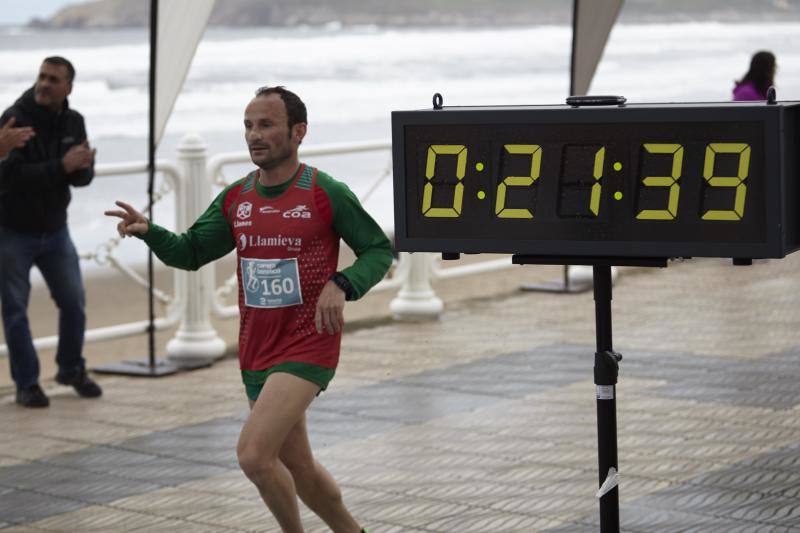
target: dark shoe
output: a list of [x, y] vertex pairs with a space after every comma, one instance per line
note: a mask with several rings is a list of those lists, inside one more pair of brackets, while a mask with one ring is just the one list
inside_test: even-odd
[[56, 376], [56, 381], [61, 384], [65, 385], [69, 385], [73, 387], [79, 396], [86, 398], [94, 398], [102, 396], [102, 390], [98, 384], [89, 378], [85, 370], [82, 370], [79, 374], [71, 378], [65, 378], [59, 375]]
[[26, 407], [49, 407], [49, 399], [38, 384], [35, 384], [25, 389], [18, 389], [16, 393], [16, 403]]

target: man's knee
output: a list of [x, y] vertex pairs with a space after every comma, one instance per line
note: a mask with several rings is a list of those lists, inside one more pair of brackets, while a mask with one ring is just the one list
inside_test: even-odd
[[28, 329], [29, 325], [27, 311], [27, 302], [23, 302], [13, 301], [9, 299], [2, 300], [2, 316], [5, 329], [10, 332], [15, 331], [20, 328]]
[[72, 318], [76, 318], [85, 319], [85, 300], [83, 294], [73, 294], [66, 298], [54, 300], [60, 312], [69, 313]]
[[[27, 321], [27, 311], [30, 293], [30, 286], [27, 280], [12, 279], [10, 276], [6, 276], [0, 283], [0, 300], [2, 307], [2, 313], [5, 320], [23, 320]], [[0, 269], [0, 272], [6, 273]]]
[[240, 468], [247, 477], [252, 481], [257, 484], [271, 479], [276, 468], [278, 468], [278, 458], [270, 454], [266, 454], [254, 443], [250, 441], [240, 441], [237, 447], [237, 456]]
[[51, 287], [51, 295], [56, 305], [60, 311], [69, 313], [81, 316], [85, 314], [85, 292], [81, 280], [77, 280], [67, 281], [63, 280], [58, 284]]

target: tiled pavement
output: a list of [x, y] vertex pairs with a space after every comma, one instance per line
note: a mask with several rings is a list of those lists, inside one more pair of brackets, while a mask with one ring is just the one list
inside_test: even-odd
[[[440, 321], [422, 324], [392, 323], [354, 331], [345, 335], [341, 365], [330, 390], [316, 400], [308, 417], [316, 456], [338, 477], [351, 511], [375, 532], [598, 531], [596, 421], [593, 379], [594, 321], [592, 296], [521, 293], [451, 305]], [[800, 329], [798, 257], [737, 268], [718, 260], [696, 260], [656, 270], [626, 269], [614, 289], [614, 347], [623, 354], [618, 392], [620, 512], [623, 531], [650, 532], [675, 531], [800, 531]], [[234, 447], [246, 410], [235, 360], [225, 360], [208, 369], [155, 380], [101, 376], [106, 395], [98, 401], [79, 400], [67, 387], [51, 387], [51, 408], [37, 411], [18, 408], [11, 397], [0, 398], [0, 529], [11, 532], [57, 531], [72, 532], [172, 532], [277, 531], [277, 527], [236, 465]], [[308, 511], [303, 512], [309, 532], [328, 530]], [[494, 275], [517, 276], [521, 269]]]

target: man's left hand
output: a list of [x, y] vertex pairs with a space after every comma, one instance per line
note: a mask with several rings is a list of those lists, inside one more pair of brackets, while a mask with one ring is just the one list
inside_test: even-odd
[[317, 303], [315, 315], [315, 323], [317, 332], [322, 333], [325, 331], [332, 335], [341, 331], [344, 324], [343, 312], [345, 301], [345, 294], [333, 281], [328, 281], [323, 288]]

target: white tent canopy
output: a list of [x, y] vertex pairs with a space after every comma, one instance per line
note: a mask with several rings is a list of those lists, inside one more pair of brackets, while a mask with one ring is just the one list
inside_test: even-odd
[[157, 2], [158, 12], [156, 58], [155, 117], [154, 146], [158, 145], [175, 102], [184, 82], [197, 47], [207, 25], [215, 0], [161, 0]]
[[575, 95], [583, 95], [587, 94], [610, 33], [622, 6], [624, 0], [574, 0], [573, 19], [573, 34], [570, 94]]

